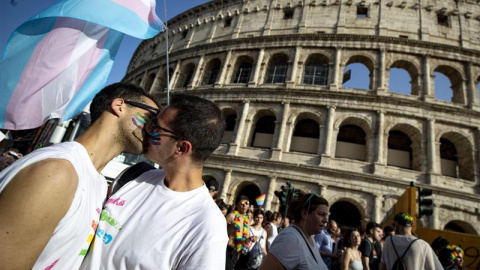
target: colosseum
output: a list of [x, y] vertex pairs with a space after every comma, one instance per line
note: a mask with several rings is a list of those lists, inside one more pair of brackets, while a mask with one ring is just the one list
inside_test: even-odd
[[380, 223], [410, 183], [433, 190], [434, 213], [418, 221], [425, 227], [454, 230], [478, 235], [480, 231], [480, 106], [479, 98], [480, 74], [480, 3], [476, 0], [449, 1], [418, 0], [214, 0], [186, 11], [168, 21], [168, 58], [166, 54], [166, 33], [141, 43], [131, 61], [124, 81], [137, 83], [165, 101], [167, 91], [192, 93], [214, 101], [222, 110], [227, 123], [223, 143], [208, 161], [204, 171], [204, 179], [215, 178], [220, 184], [220, 198], [231, 204], [239, 194], [247, 194], [251, 199], [266, 192], [265, 209], [278, 209], [280, 200], [273, 194], [288, 182], [301, 191], [321, 193], [331, 204], [331, 216], [342, 224], [358, 226], [372, 220]]

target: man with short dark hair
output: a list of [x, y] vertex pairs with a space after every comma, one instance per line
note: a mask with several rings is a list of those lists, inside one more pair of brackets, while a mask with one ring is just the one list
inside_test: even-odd
[[367, 223], [366, 230], [366, 237], [362, 241], [359, 250], [362, 255], [362, 262], [364, 270], [378, 270], [380, 265], [380, 256], [381, 251], [378, 249], [378, 245], [374, 244], [382, 239], [383, 231], [381, 227], [378, 223], [372, 221], [372, 222]]
[[23, 157], [23, 155], [18, 149], [12, 148], [7, 149], [9, 150], [4, 151], [0, 157], [0, 172], [4, 169], [12, 164], [17, 160]]
[[37, 150], [20, 159], [0, 173], [0, 248], [0, 263], [9, 269], [78, 269], [88, 249], [98, 223], [101, 209], [106, 196], [107, 186], [106, 180], [100, 173], [111, 159], [123, 152], [138, 154], [143, 153], [143, 123], [157, 113], [157, 105], [145, 91], [139, 87], [131, 84], [118, 83], [106, 87], [95, 96], [91, 106], [92, 124], [76, 141], [62, 143]]
[[216, 195], [218, 194], [219, 190], [219, 184], [217, 180], [216, 179], [212, 179], [208, 181], [207, 180], [206, 185], [212, 198], [216, 201]]
[[403, 261], [407, 269], [420, 269], [433, 270], [444, 269], [433, 250], [428, 243], [415, 237], [412, 232], [413, 217], [406, 213], [402, 212], [397, 214], [394, 218], [395, 235], [388, 237], [385, 241], [384, 248], [381, 260], [381, 270], [393, 269], [392, 268], [396, 260], [404, 254]]
[[226, 221], [210, 195], [202, 178], [203, 166], [206, 160], [221, 143], [224, 130], [224, 122], [220, 110], [213, 102], [191, 95], [173, 94], [169, 103], [160, 113], [147, 124], [144, 130], [147, 135], [145, 157], [159, 164], [162, 170], [149, 170], [126, 184], [110, 197], [103, 210], [94, 245], [85, 259], [81, 269], [225, 269], [225, 252], [228, 239]]

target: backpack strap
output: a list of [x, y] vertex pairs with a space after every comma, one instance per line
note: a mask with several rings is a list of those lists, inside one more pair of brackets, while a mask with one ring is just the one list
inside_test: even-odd
[[399, 255], [393, 241], [393, 236], [390, 236], [390, 239], [395, 252], [397, 256], [397, 258], [400, 258], [403, 262], [403, 259], [406, 254], [414, 242], [418, 240], [418, 238], [415, 239], [409, 244], [407, 248], [401, 256], [399, 256]]
[[136, 178], [145, 172], [153, 169], [157, 169], [152, 165], [151, 165], [146, 162], [140, 162], [126, 169], [119, 174], [112, 183], [112, 190], [110, 196], [117, 192], [120, 188], [130, 181]]

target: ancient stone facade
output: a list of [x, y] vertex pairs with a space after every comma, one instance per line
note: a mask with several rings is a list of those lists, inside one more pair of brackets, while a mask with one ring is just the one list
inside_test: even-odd
[[[308, 0], [300, 1], [278, 0], [218, 0], [212, 1], [182, 13], [169, 21], [169, 87], [171, 92], [187, 92], [215, 101], [224, 113], [227, 123], [224, 142], [206, 164], [205, 177], [218, 179], [221, 187], [221, 198], [231, 203], [240, 192], [267, 193], [266, 209], [275, 209], [279, 203], [273, 193], [289, 180], [294, 187], [306, 192], [315, 192], [326, 197], [338, 215], [357, 215], [363, 224], [371, 219], [380, 222], [412, 180], [417, 186], [432, 188], [435, 207], [433, 216], [419, 220], [425, 226], [440, 229], [447, 228], [476, 234], [480, 233], [480, 105], [479, 98], [480, 64], [480, 1], [389, 0]], [[161, 34], [152, 39], [141, 43], [133, 57], [124, 81], [136, 82], [163, 99], [167, 96], [166, 35]], [[348, 79], [347, 66], [360, 63], [367, 71], [365, 89], [346, 87], [343, 81]], [[410, 77], [408, 93], [392, 92], [392, 70], [402, 70]], [[438, 100], [439, 87], [434, 77], [443, 74], [450, 82], [451, 101]]]

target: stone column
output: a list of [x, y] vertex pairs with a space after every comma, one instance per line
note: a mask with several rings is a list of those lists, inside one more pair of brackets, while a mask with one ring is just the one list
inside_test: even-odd
[[179, 77], [180, 69], [182, 61], [180, 60], [176, 63], [172, 78], [171, 79], [169, 83], [169, 89], [173, 89], [175, 85], [175, 82], [178, 78]]
[[229, 155], [237, 155], [238, 151], [238, 149], [242, 143], [242, 140], [244, 131], [245, 123], [247, 118], [249, 107], [249, 100], [244, 100], [243, 103], [244, 103], [240, 120], [237, 124], [238, 124], [238, 127], [236, 132], [235, 135], [234, 143], [231, 143], [229, 149]]
[[429, 58], [428, 54], [423, 57], [423, 69], [424, 79], [423, 77], [424, 82], [423, 89], [424, 87], [423, 96], [423, 100], [428, 101], [434, 99], [434, 95], [432, 90], [431, 79]]
[[327, 186], [323, 185], [321, 185], [320, 188], [320, 193], [319, 195], [324, 198], [326, 197], [327, 190]]
[[199, 81], [202, 79], [200, 78], [203, 74], [204, 68], [203, 66], [204, 62], [204, 55], [202, 55], [199, 60], [197, 66], [192, 80], [191, 85], [188, 86], [189, 89], [194, 88], [202, 83]]
[[378, 74], [378, 81], [377, 90], [376, 88], [377, 95], [385, 95], [386, 90], [385, 85], [386, 62], [386, 49], [382, 48], [380, 51], [379, 63]]
[[267, 16], [266, 22], [263, 30], [263, 34], [261, 35], [265, 36], [270, 35], [270, 30], [272, 27], [273, 21], [275, 18], [276, 14], [275, 6], [277, 2], [277, 0], [271, 0], [271, 2], [269, 8], [267, 12], [268, 13]]
[[230, 185], [231, 179], [232, 170], [231, 169], [229, 170], [225, 170], [225, 177], [224, 182], [222, 187], [222, 191], [220, 197], [221, 200], [222, 198], [225, 202], [226, 201], [228, 190]]
[[227, 72], [228, 73], [231, 66], [230, 63], [229, 65], [232, 55], [232, 50], [228, 51], [228, 52], [224, 62], [223, 65], [219, 80], [214, 84], [217, 85], [223, 85], [225, 84], [225, 80], [227, 76]]
[[278, 138], [276, 146], [272, 151], [272, 155], [271, 159], [277, 160], [281, 160], [281, 154], [284, 149], [283, 144], [285, 135], [288, 116], [290, 107], [290, 103], [286, 102], [282, 102], [283, 106], [283, 112], [281, 121], [280, 125], [280, 130], [278, 134]]
[[302, 11], [300, 22], [297, 31], [297, 33], [304, 33], [306, 30], [307, 22], [309, 18], [310, 12], [310, 5], [306, 3], [304, 3], [301, 7], [301, 13]]
[[274, 191], [275, 193], [276, 183], [276, 176], [271, 176], [270, 179], [268, 191], [264, 207], [265, 210], [271, 210], [272, 208], [272, 201], [274, 200], [275, 196]]
[[[166, 72], [165, 71], [166, 67], [160, 66], [157, 72], [151, 88], [150, 93], [158, 93], [163, 92], [164, 88], [163, 90], [164, 85], [160, 85], [161, 83], [162, 71]], [[166, 79], [166, 76], [165, 77]]]
[[333, 140], [333, 131], [334, 123], [335, 111], [336, 107], [332, 106], [328, 106], [328, 115], [325, 134], [325, 138], [324, 153], [322, 154], [321, 161], [321, 165], [329, 165], [332, 155], [331, 151]]
[[381, 214], [382, 202], [383, 197], [379, 194], [374, 194], [374, 215], [373, 217], [375, 222], [380, 223], [382, 220]]
[[140, 87], [144, 89], [145, 89], [147, 79], [148, 73], [148, 69], [146, 72], [145, 70], [144, 76], [143, 74], [142, 80], [140, 84]]
[[296, 47], [295, 54], [293, 62], [292, 69], [290, 76], [290, 80], [286, 82], [287, 88], [294, 88], [297, 83], [298, 83], [297, 76], [299, 64], [299, 59], [301, 54], [302, 48], [300, 47]]
[[428, 119], [427, 134], [427, 138], [428, 162], [428, 168], [427, 172], [430, 174], [438, 174], [438, 162], [436, 153], [437, 151], [437, 143], [435, 137], [435, 119]]
[[480, 110], [479, 97], [479, 95], [477, 87], [475, 84], [475, 79], [472, 68], [472, 62], [466, 62], [465, 65], [467, 77], [467, 91], [468, 95], [467, 96], [467, 103], [469, 108], [473, 109]]
[[335, 59], [334, 68], [332, 76], [332, 81], [330, 85], [330, 90], [335, 90], [341, 88], [340, 77], [341, 77], [340, 70], [341, 56], [342, 52], [342, 48], [341, 47], [337, 47], [335, 53]]
[[374, 164], [374, 170], [375, 174], [378, 174], [383, 175], [385, 170], [386, 162], [384, 154], [385, 150], [384, 148], [385, 144], [385, 137], [384, 124], [385, 120], [384, 119], [385, 117], [383, 112], [379, 111], [377, 114], [378, 123], [377, 124], [377, 141], [376, 139], [377, 144], [375, 148], [376, 154], [376, 158]]
[[251, 86], [255, 86], [261, 83], [258, 81], [260, 77], [260, 72], [264, 56], [265, 52], [265, 50], [266, 49], [262, 48], [259, 53], [258, 56], [257, 61], [255, 65], [255, 68], [253, 76], [251, 76], [251, 79], [249, 83], [248, 84], [249, 88]]
[[477, 128], [474, 133], [474, 138], [476, 142], [476, 145], [474, 145], [475, 150], [474, 151], [475, 155], [474, 153], [475, 166], [477, 169], [475, 172], [475, 176], [477, 188], [477, 194], [479, 194], [480, 192], [480, 128]]

